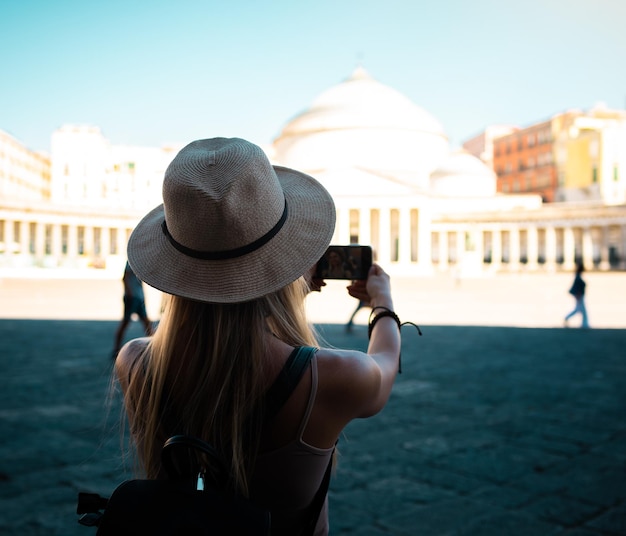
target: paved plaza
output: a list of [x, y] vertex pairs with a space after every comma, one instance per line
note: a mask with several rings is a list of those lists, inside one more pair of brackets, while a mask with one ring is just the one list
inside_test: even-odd
[[[455, 302], [454, 296], [484, 292], [479, 282], [442, 282], [438, 300], [434, 283], [423, 287], [422, 300], [409, 300], [409, 290], [395, 287], [401, 317], [421, 323], [422, 338], [409, 326], [403, 328], [402, 374], [398, 379], [388, 406], [375, 418], [352, 422], [341, 439], [339, 464], [330, 489], [331, 534], [380, 535], [386, 534], [461, 535], [626, 535], [626, 331], [613, 316], [622, 314], [624, 295], [606, 303], [607, 313], [597, 304], [589, 308], [594, 329], [561, 328], [562, 309], [572, 306], [567, 298], [535, 316], [543, 323], [552, 322], [554, 326], [511, 327], [483, 322], [477, 312], [465, 326], [456, 321], [458, 311], [467, 313], [473, 306]], [[70, 296], [64, 283], [47, 284], [3, 279], [0, 285], [0, 369], [3, 387], [0, 393], [0, 535], [90, 535], [96, 531], [76, 524], [75, 501], [78, 490], [108, 493], [122, 480], [131, 476], [128, 461], [121, 456], [120, 395], [111, 389], [111, 351], [121, 283], [104, 280], [70, 283], [79, 296]], [[318, 326], [330, 344], [365, 349], [367, 342], [364, 310], [350, 334], [338, 319]], [[503, 306], [502, 323], [516, 310], [532, 313], [536, 305], [517, 300], [518, 289], [501, 299], [517, 303]], [[328, 315], [347, 319], [353, 303], [328, 305]], [[20, 294], [26, 302], [38, 302], [38, 314], [21, 314]], [[496, 298], [487, 297], [476, 307], [489, 315]], [[314, 296], [314, 315], [322, 314], [322, 295]], [[139, 323], [132, 324], [128, 337], [141, 335]], [[440, 320], [446, 307], [450, 308], [450, 326]], [[591, 277], [596, 292], [605, 284]], [[435, 321], [429, 321], [427, 311], [435, 311]], [[615, 288], [616, 279], [604, 286]]]

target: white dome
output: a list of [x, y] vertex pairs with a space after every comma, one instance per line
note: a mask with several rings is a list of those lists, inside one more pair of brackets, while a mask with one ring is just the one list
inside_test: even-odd
[[494, 196], [496, 192], [496, 173], [476, 157], [463, 150], [459, 150], [451, 153], [431, 175], [430, 182], [430, 191], [439, 195], [459, 197], [479, 197]]
[[393, 174], [397, 179], [426, 188], [428, 184], [428, 177], [448, 151], [448, 141], [441, 125], [434, 117], [397, 91], [375, 80], [363, 68], [358, 68], [349, 79], [329, 89], [316, 98], [311, 106], [288, 123], [273, 143], [275, 160], [280, 164], [312, 173], [331, 168], [357, 167], [385, 174]]

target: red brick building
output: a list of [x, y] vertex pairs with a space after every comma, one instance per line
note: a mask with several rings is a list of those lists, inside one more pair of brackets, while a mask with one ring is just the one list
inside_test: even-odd
[[493, 166], [497, 176], [497, 191], [504, 193], [531, 193], [540, 194], [545, 203], [554, 201], [558, 184], [558, 177], [556, 165], [554, 161], [554, 145], [552, 120], [540, 123], [517, 130], [493, 140]]

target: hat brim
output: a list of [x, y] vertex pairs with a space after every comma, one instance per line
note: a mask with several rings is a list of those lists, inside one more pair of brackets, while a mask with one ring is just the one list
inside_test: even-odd
[[[232, 303], [249, 301], [271, 293], [289, 284], [308, 271], [322, 257], [330, 242], [335, 228], [335, 208], [332, 198], [326, 189], [315, 179], [301, 172], [278, 166], [273, 166], [283, 190], [288, 208], [288, 215], [284, 225], [270, 241], [256, 250], [237, 258], [218, 260], [203, 260], [185, 255], [173, 247], [161, 229], [164, 218], [164, 206], [160, 205], [148, 213], [133, 230], [128, 243], [128, 261], [136, 275], [147, 284], [163, 292], [203, 302]], [[255, 216], [242, 214], [243, 218]], [[220, 232], [229, 232], [226, 227]]]

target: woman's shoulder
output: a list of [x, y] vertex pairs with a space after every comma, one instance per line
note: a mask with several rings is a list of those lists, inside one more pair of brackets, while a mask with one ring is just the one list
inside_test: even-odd
[[358, 409], [364, 400], [370, 400], [378, 392], [381, 382], [381, 369], [371, 356], [363, 352], [350, 350], [321, 348], [317, 353], [320, 389], [324, 397], [331, 402], [333, 406], [342, 405], [354, 406], [354, 409]]
[[115, 373], [123, 388], [129, 383], [131, 374], [136, 365], [144, 353], [150, 341], [149, 336], [128, 341], [122, 348], [118, 354], [115, 363]]

